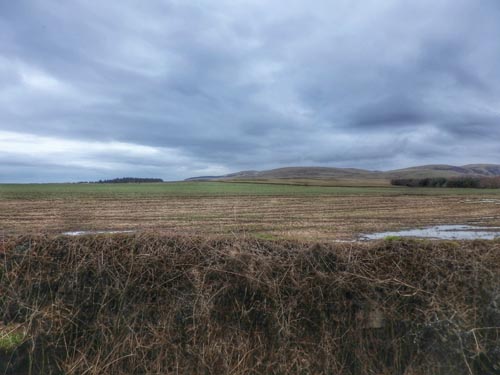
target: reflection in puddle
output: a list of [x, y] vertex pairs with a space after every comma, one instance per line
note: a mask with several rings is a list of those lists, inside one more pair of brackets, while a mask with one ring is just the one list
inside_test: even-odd
[[440, 239], [457, 240], [490, 239], [500, 238], [500, 227], [484, 227], [465, 225], [440, 225], [438, 226], [415, 229], [367, 234], [361, 236], [361, 240], [372, 240], [381, 239], [392, 236]]
[[110, 234], [129, 233], [133, 233], [136, 231], [130, 230], [113, 230], [105, 231], [107, 230], [104, 230], [100, 231], [73, 231], [61, 233], [64, 235], [73, 236], [91, 235], [100, 234]]

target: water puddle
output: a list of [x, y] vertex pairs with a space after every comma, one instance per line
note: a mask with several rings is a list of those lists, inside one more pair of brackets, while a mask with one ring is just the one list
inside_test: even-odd
[[102, 234], [112, 234], [129, 233], [133, 233], [136, 231], [130, 230], [103, 230], [99, 231], [75, 231], [63, 232], [62, 235], [73, 236], [91, 235]]
[[434, 239], [457, 240], [465, 240], [482, 239], [491, 240], [496, 238], [500, 238], [500, 227], [485, 227], [466, 225], [441, 225], [430, 227], [397, 231], [379, 232], [380, 233], [365, 234], [360, 237], [361, 240], [370, 240], [383, 239], [390, 236], [403, 237], [425, 238]]
[[500, 205], [500, 199], [495, 199], [491, 198], [493, 199], [468, 199], [463, 202], [466, 203], [471, 204], [478, 203], [490, 203]]

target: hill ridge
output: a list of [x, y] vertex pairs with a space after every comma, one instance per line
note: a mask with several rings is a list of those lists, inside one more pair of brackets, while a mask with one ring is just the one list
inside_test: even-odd
[[187, 181], [206, 180], [226, 180], [249, 179], [336, 179], [349, 178], [353, 179], [357, 178], [378, 179], [407, 178], [444, 177], [462, 177], [466, 176], [477, 177], [491, 177], [500, 176], [500, 164], [470, 164], [459, 166], [444, 164], [429, 164], [385, 171], [368, 170], [359, 168], [337, 167], [311, 166], [299, 166], [283, 167], [260, 171], [254, 170], [243, 171], [217, 176], [201, 176], [188, 178]]

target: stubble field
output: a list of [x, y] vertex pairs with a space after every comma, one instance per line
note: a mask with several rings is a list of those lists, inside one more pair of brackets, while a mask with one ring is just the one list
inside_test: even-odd
[[55, 234], [70, 231], [117, 230], [170, 232], [198, 235], [216, 234], [245, 236], [271, 239], [280, 238], [327, 241], [356, 239], [360, 234], [382, 231], [442, 224], [479, 224], [483, 226], [500, 226], [500, 190], [456, 189], [434, 189], [379, 187], [337, 187], [239, 183], [191, 182], [187, 183], [145, 184], [56, 184], [34, 185], [0, 185], [0, 232], [5, 235], [33, 233], [48, 233]]

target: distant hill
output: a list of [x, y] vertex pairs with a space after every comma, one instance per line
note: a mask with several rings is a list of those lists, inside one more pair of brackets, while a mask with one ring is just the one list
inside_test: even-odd
[[290, 167], [259, 171], [244, 171], [218, 176], [206, 176], [194, 177], [187, 179], [191, 181], [202, 180], [254, 180], [291, 179], [372, 179], [413, 178], [438, 177], [461, 177], [466, 176], [489, 177], [500, 176], [500, 165], [490, 164], [472, 164], [463, 166], [441, 165], [427, 165], [387, 171], [374, 171], [352, 168], [309, 167]]
[[472, 176], [489, 177], [500, 176], [500, 165], [486, 164], [473, 164], [462, 166], [440, 165], [426, 165], [384, 172], [390, 178], [414, 178], [437, 177], [455, 177]]

